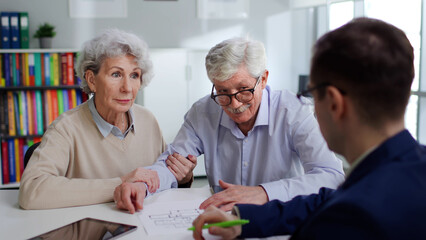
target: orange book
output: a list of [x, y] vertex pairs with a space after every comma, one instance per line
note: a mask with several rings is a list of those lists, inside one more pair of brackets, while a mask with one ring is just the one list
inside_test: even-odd
[[72, 108], [75, 108], [77, 105], [77, 100], [76, 91], [75, 89], [71, 89], [72, 101]]
[[46, 115], [46, 119], [47, 125], [46, 123], [46, 128], [52, 123], [53, 119], [52, 109], [52, 105], [51, 90], [46, 90], [45, 93], [45, 103], [48, 105], [46, 106], [45, 107]]
[[[7, 95], [8, 113], [9, 133], [10, 136], [15, 136], [16, 134], [15, 115], [15, 106], [14, 101], [13, 92], [9, 91], [7, 91]], [[18, 107], [17, 105], [16, 107]]]
[[23, 70], [24, 82], [24, 86], [30, 86], [30, 76], [29, 72], [28, 53], [24, 53], [23, 56]]

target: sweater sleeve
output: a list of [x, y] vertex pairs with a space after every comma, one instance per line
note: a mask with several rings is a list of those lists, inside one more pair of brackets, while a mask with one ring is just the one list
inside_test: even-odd
[[34, 152], [23, 174], [20, 185], [19, 202], [20, 206], [25, 209], [44, 209], [66, 207], [95, 204], [112, 201], [115, 187], [122, 183], [119, 177], [104, 179], [67, 178], [66, 176], [73, 157], [73, 149], [74, 147], [72, 139], [59, 131], [51, 125], [44, 135], [40, 145]]

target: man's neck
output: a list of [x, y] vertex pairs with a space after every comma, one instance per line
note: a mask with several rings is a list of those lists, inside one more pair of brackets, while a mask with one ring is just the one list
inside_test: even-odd
[[364, 127], [354, 128], [352, 132], [345, 142], [345, 148], [343, 154], [350, 165], [359, 157], [370, 149], [378, 146], [388, 139], [405, 129], [404, 128], [404, 121], [399, 121], [397, 122], [389, 123], [385, 124], [380, 128], [368, 127]]

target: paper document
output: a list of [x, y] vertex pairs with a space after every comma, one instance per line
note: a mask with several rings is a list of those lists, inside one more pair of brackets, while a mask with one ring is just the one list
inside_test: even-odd
[[178, 201], [167, 203], [153, 203], [148, 206], [145, 206], [141, 213], [139, 217], [142, 222], [144, 227], [149, 235], [153, 235], [177, 233], [185, 233], [189, 232], [187, 229], [192, 226], [192, 222], [196, 217], [204, 211], [199, 209], [198, 208], [203, 200], [189, 200], [187, 201]]

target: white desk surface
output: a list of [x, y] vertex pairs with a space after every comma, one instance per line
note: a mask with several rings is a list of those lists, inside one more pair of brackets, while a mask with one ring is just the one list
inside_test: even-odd
[[[129, 213], [116, 209], [114, 203], [109, 203], [86, 206], [54, 209], [46, 210], [24, 210], [19, 207], [18, 202], [19, 190], [0, 190], [0, 230], [2, 239], [27, 239], [50, 231], [81, 219], [88, 217], [138, 226], [135, 232], [130, 233], [120, 238], [121, 240], [132, 239], [192, 239], [192, 233], [190, 232], [183, 234], [148, 236], [137, 215]], [[152, 202], [170, 201], [170, 196], [174, 196], [174, 201], [191, 200], [194, 196], [201, 197], [209, 197], [210, 193], [207, 187], [201, 188], [177, 189], [166, 190], [145, 200], [144, 205], [150, 204]], [[176, 194], [172, 191], [179, 191], [179, 199], [175, 198]], [[275, 237], [271, 239], [287, 239], [287, 237]]]

